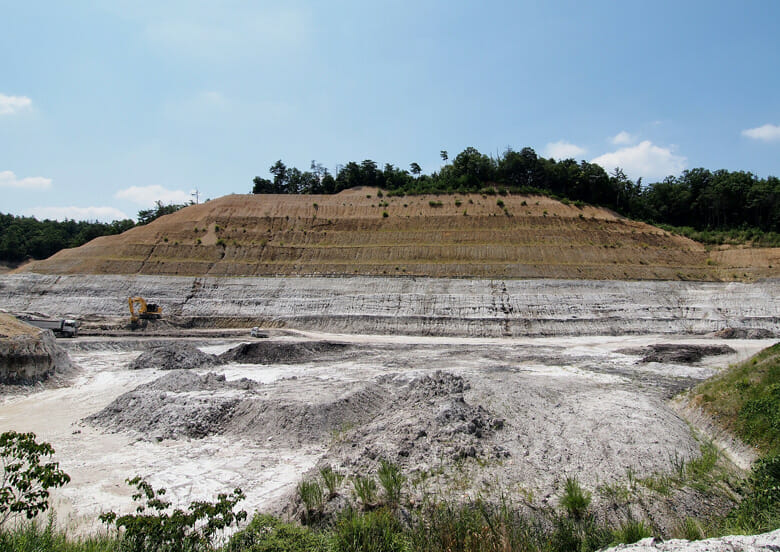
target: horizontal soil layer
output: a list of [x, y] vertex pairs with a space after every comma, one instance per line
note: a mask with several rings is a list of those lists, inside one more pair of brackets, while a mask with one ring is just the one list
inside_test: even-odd
[[127, 297], [139, 295], [163, 307], [163, 320], [150, 320], [145, 328], [134, 330], [138, 336], [172, 335], [184, 329], [253, 327], [258, 326], [318, 330], [334, 333], [472, 336], [541, 336], [649, 334], [654, 333], [703, 334], [731, 328], [749, 335], [769, 337], [780, 333], [780, 280], [764, 280], [752, 284], [691, 282], [636, 282], [565, 280], [497, 280], [376, 277], [324, 278], [205, 278], [144, 276], [11, 274], [0, 276], [0, 307], [13, 312], [36, 312], [58, 317], [76, 318], [82, 322], [81, 333], [130, 332]]
[[703, 245], [643, 223], [631, 221], [602, 208], [569, 205], [541, 196], [497, 196], [473, 194], [379, 197], [376, 189], [352, 189], [336, 195], [313, 196], [269, 195], [233, 195], [191, 206], [119, 235], [100, 237], [79, 248], [63, 250], [48, 259], [27, 264], [18, 270], [50, 274], [124, 274], [221, 276], [344, 275], [412, 275], [438, 277], [706, 280], [749, 280], [780, 275], [780, 249], [725, 249], [709, 252]]

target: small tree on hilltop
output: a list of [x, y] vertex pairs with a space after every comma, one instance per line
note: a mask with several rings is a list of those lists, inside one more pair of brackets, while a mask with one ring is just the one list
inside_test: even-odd
[[0, 435], [0, 460], [2, 464], [2, 480], [0, 480], [0, 527], [9, 519], [23, 515], [30, 520], [48, 508], [49, 489], [63, 486], [70, 481], [70, 477], [60, 469], [58, 462], [46, 462], [55, 452], [49, 443], [36, 443], [35, 433], [20, 433], [9, 431]]

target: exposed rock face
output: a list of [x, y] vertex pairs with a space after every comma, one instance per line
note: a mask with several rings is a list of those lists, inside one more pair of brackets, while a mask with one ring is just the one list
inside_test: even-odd
[[777, 336], [772, 331], [762, 328], [725, 328], [713, 334], [717, 337], [725, 339], [768, 339]]
[[55, 276], [32, 274], [0, 275], [0, 307], [20, 311], [42, 311], [58, 317], [72, 315], [94, 320], [109, 316], [127, 318], [127, 296], [141, 295], [163, 305], [166, 319], [198, 326], [286, 326], [340, 333], [482, 336], [620, 335], [657, 333], [704, 334], [730, 327], [762, 328], [777, 334], [780, 330], [780, 280], [766, 280], [751, 284], [729, 283], [544, 280], [501, 280], [368, 277], [336, 278], [206, 278], [143, 276]]
[[57, 371], [65, 371], [70, 368], [70, 361], [68, 355], [55, 343], [55, 339], [51, 331], [36, 328], [5, 314], [0, 314], [0, 384], [28, 384], [47, 379]]
[[621, 545], [608, 549], [604, 552], [617, 551], [646, 552], [732, 552], [736, 551], [751, 552], [780, 550], [780, 529], [775, 531], [759, 535], [747, 536], [740, 535], [715, 538], [698, 541], [691, 541], [676, 539], [664, 541], [653, 538], [648, 538], [631, 545]]

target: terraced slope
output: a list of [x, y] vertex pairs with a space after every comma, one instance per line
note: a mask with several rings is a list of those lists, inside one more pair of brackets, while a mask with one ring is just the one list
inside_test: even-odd
[[126, 274], [212, 276], [321, 275], [420, 275], [438, 277], [622, 279], [748, 279], [780, 275], [780, 250], [752, 251], [749, 266], [740, 267], [742, 257], [720, 253], [713, 259], [702, 245], [643, 223], [627, 220], [605, 209], [567, 205], [546, 197], [465, 195], [378, 197], [377, 189], [353, 189], [331, 196], [231, 195], [188, 208], [117, 236], [101, 237], [81, 247], [60, 252], [49, 259], [29, 264], [19, 270], [53, 274]]

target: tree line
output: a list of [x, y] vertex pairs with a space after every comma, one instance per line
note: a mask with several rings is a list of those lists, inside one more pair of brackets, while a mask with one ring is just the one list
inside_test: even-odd
[[313, 161], [308, 172], [286, 166], [280, 159], [269, 169], [272, 178], [254, 177], [252, 193], [311, 194], [332, 194], [357, 186], [378, 187], [392, 194], [458, 193], [537, 193], [609, 208], [625, 216], [654, 223], [706, 230], [727, 230], [753, 228], [763, 232], [780, 232], [780, 179], [773, 176], [761, 178], [749, 172], [697, 168], [683, 171], [679, 176], [669, 176], [661, 181], [643, 185], [641, 178], [634, 182], [619, 168], [609, 174], [599, 165], [585, 161], [546, 159], [527, 146], [518, 152], [510, 148], [497, 157], [488, 156], [469, 146], [450, 162], [447, 151], [440, 152], [444, 166], [430, 174], [423, 174], [419, 163], [411, 163], [408, 170], [387, 163], [381, 169], [375, 161], [350, 162], [337, 168], [335, 176], [320, 164]]
[[33, 217], [18, 216], [0, 213], [0, 262], [17, 263], [30, 259], [44, 259], [65, 248], [78, 247], [99, 236], [119, 234], [136, 226], [147, 224], [159, 217], [177, 211], [187, 205], [166, 205], [157, 200], [154, 208], [138, 211], [137, 223], [130, 219], [118, 220], [108, 223], [93, 221], [77, 221], [71, 220], [59, 221], [47, 219], [40, 221]]

